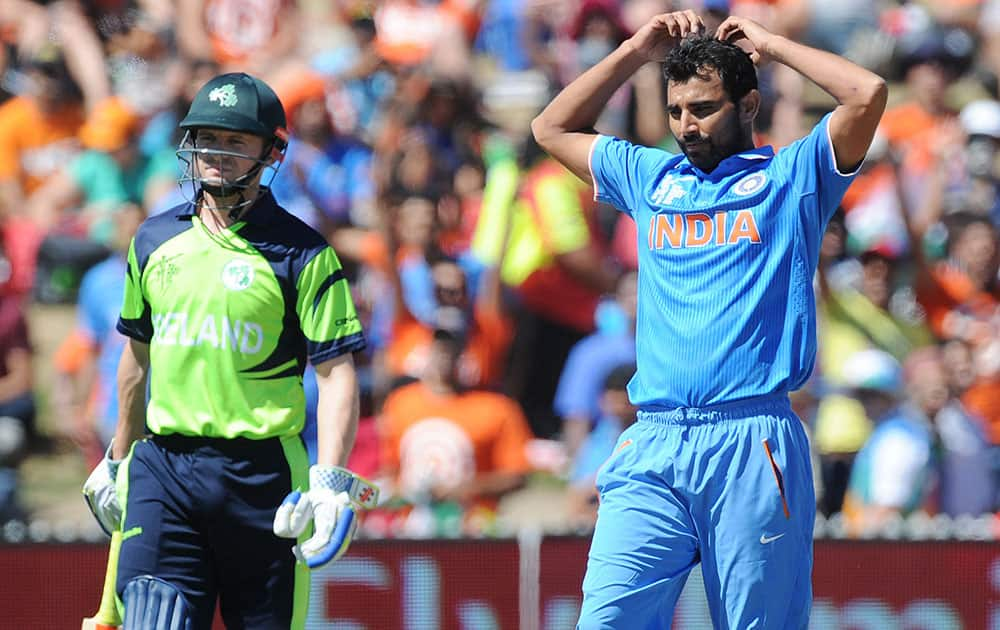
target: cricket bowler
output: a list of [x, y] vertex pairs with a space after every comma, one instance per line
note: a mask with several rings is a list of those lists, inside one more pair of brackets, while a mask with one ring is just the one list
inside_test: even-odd
[[[840, 57], [790, 41], [743, 17], [729, 17], [710, 35], [694, 11], [656, 15], [613, 52], [566, 87], [531, 124], [535, 137], [547, 152], [593, 186], [595, 197], [629, 214], [638, 226], [639, 278], [637, 328], [637, 371], [629, 385], [630, 400], [639, 407], [637, 422], [625, 431], [596, 479], [601, 502], [583, 585], [584, 598], [578, 628], [669, 628], [679, 594], [692, 567], [700, 561], [714, 626], [718, 628], [806, 629], [811, 605], [812, 540], [815, 504], [807, 438], [787, 396], [807, 381], [816, 353], [813, 275], [817, 267], [821, 235], [865, 156], [887, 100], [884, 79]], [[805, 137], [780, 150], [754, 146], [753, 125], [760, 103], [755, 63], [767, 58], [790, 67], [828, 92], [838, 103]], [[663, 62], [667, 83], [666, 117], [682, 153], [677, 155], [595, 133], [593, 127], [612, 94], [644, 64]]]

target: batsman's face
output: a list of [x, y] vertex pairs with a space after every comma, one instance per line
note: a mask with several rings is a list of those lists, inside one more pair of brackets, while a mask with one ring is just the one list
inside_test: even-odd
[[206, 152], [195, 151], [195, 166], [200, 177], [213, 184], [221, 184], [223, 180], [231, 182], [243, 175], [256, 165], [256, 158], [262, 154], [264, 141], [261, 137], [246, 133], [215, 129], [199, 129], [195, 137], [195, 149], [208, 149]]
[[671, 132], [689, 161], [704, 172], [711, 172], [724, 158], [752, 147], [751, 127], [756, 111], [757, 91], [753, 90], [738, 104], [733, 102], [724, 88], [716, 70], [708, 68], [684, 82], [669, 81], [668, 86], [667, 114]]

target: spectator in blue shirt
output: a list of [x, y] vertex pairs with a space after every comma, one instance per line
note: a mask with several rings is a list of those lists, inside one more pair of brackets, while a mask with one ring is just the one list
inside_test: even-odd
[[572, 457], [593, 428], [596, 432], [596, 424], [600, 416], [600, 403], [604, 382], [615, 366], [636, 361], [635, 334], [637, 275], [634, 271], [622, 275], [618, 282], [614, 301], [602, 304], [597, 311], [597, 331], [578, 342], [571, 350], [563, 369], [555, 395], [554, 408], [563, 421], [563, 438], [568, 454]]
[[371, 174], [372, 151], [363, 141], [336, 128], [328, 105], [328, 86], [322, 77], [313, 73], [305, 73], [283, 91], [282, 100], [289, 115], [292, 134], [283, 163], [271, 184], [272, 193], [283, 206], [328, 238], [335, 227], [349, 223], [365, 223], [360, 217], [369, 216], [374, 200], [374, 188]]
[[77, 321], [75, 329], [62, 343], [55, 357], [55, 385], [52, 389], [54, 406], [59, 417], [76, 424], [64, 428], [82, 448], [91, 464], [100, 460], [114, 433], [118, 412], [116, 377], [119, 360], [126, 338], [115, 329], [124, 293], [127, 263], [126, 255], [130, 241], [146, 214], [135, 204], [123, 204], [116, 209], [115, 234], [111, 256], [86, 271], [81, 281], [77, 302]]
[[897, 360], [882, 350], [867, 349], [852, 355], [845, 364], [844, 371], [851, 394], [860, 400], [875, 428], [854, 461], [843, 511], [850, 534], [861, 535], [878, 530], [893, 516], [906, 516], [924, 507], [934, 481], [935, 459], [935, 437], [932, 425], [915, 407], [903, 403], [903, 371]]
[[573, 459], [569, 482], [570, 516], [579, 527], [592, 527], [597, 517], [598, 494], [595, 483], [598, 470], [612, 454], [623, 431], [635, 422], [636, 408], [628, 401], [627, 384], [635, 372], [635, 362], [621, 364], [612, 364], [611, 369], [602, 382], [598, 406], [600, 414], [595, 427], [584, 439]]

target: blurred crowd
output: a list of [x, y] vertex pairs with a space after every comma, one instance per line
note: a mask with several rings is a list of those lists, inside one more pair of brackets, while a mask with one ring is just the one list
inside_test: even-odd
[[[594, 476], [635, 414], [625, 389], [635, 363], [636, 228], [631, 219], [593, 201], [592, 191], [541, 152], [530, 136], [529, 122], [563, 85], [612, 51], [652, 14], [693, 7], [713, 29], [729, 12], [754, 18], [776, 32], [850, 58], [890, 80], [890, 103], [876, 141], [824, 239], [816, 285], [820, 344], [814, 378], [792, 400], [812, 438], [819, 509], [826, 515], [842, 514], [850, 532], [862, 536], [893, 517], [919, 513], [992, 514], [1000, 509], [1000, 290], [997, 228], [1000, 221], [1000, 0], [382, 0], [3, 0], [0, 11], [0, 519], [23, 515], [17, 499], [18, 465], [45, 439], [75, 444], [91, 464], [102, 456], [116, 420], [115, 371], [124, 338], [116, 330], [129, 241], [143, 218], [187, 201], [177, 183], [177, 123], [203, 81], [222, 71], [246, 71], [273, 85], [288, 113], [291, 143], [270, 187], [280, 204], [326, 236], [345, 266], [368, 338], [362, 369], [362, 422], [350, 467], [382, 483], [386, 502], [363, 525], [370, 536], [489, 535], [497, 530], [497, 505], [527, 483], [564, 486], [566, 520], [584, 530], [596, 518]], [[766, 65], [759, 70], [763, 103], [756, 140], [779, 148], [802, 136], [834, 103], [784, 66]], [[676, 152], [664, 115], [665, 88], [660, 68], [650, 64], [612, 97], [597, 130]], [[76, 305], [73, 331], [31, 331], [33, 305]], [[315, 450], [315, 378], [308, 370], [304, 379], [311, 412], [303, 438]], [[41, 333], [62, 335], [53, 357], [34, 353], [31, 342]], [[39, 361], [51, 362], [52, 382], [32, 382]]]

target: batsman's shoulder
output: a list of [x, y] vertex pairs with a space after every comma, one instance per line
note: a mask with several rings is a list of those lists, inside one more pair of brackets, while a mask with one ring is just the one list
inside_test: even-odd
[[314, 228], [298, 217], [279, 206], [271, 222], [268, 226], [271, 240], [276, 243], [280, 243], [290, 248], [306, 252], [313, 252], [313, 255], [329, 247], [328, 243], [324, 237]]
[[184, 203], [173, 207], [166, 211], [146, 218], [139, 227], [134, 238], [134, 247], [137, 260], [144, 265], [150, 254], [167, 241], [192, 227], [193, 206], [189, 203]]

